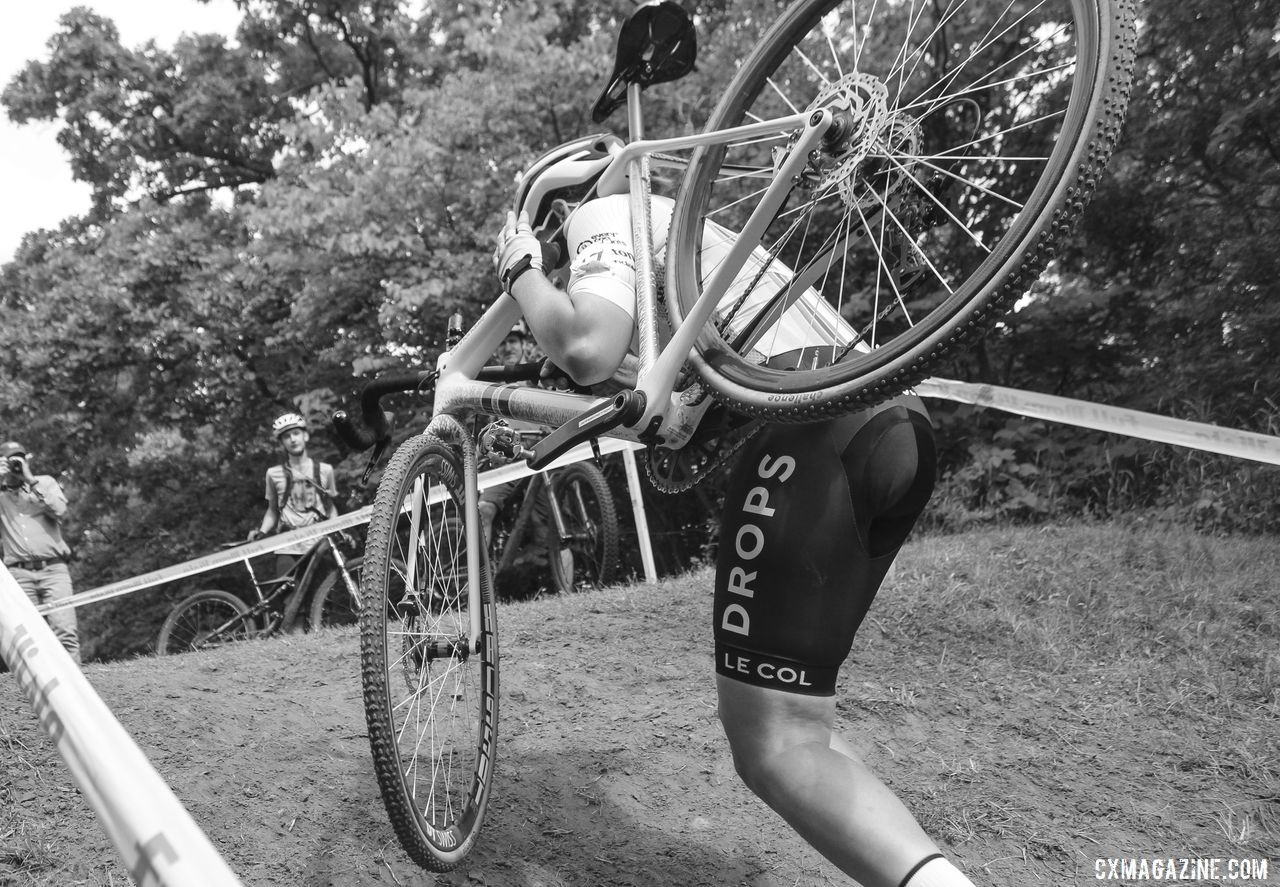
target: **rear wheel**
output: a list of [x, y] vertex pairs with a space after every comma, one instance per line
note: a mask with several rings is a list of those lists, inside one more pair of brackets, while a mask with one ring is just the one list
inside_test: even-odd
[[[438, 872], [455, 868], [467, 854], [478, 836], [492, 784], [498, 708], [498, 660], [495, 605], [482, 543], [477, 577], [482, 596], [476, 612], [468, 599], [467, 541], [462, 468], [456, 449], [436, 438], [424, 435], [410, 439], [397, 450], [381, 480], [371, 516], [362, 571], [361, 653], [365, 708], [374, 765], [385, 806], [401, 845], [418, 864]], [[479, 637], [471, 641], [472, 615], [479, 619]]]
[[255, 635], [256, 631], [249, 614], [249, 606], [235, 595], [216, 589], [205, 589], [194, 593], [179, 602], [165, 620], [158, 635], [156, 650], [161, 655], [189, 652], [247, 639]]
[[619, 558], [619, 527], [615, 505], [606, 477], [596, 465], [581, 461], [552, 473], [550, 481], [565, 533], [564, 538], [559, 538], [554, 521], [548, 515], [548, 551], [552, 580], [561, 593], [593, 587], [602, 587], [612, 582], [617, 575]]
[[[1017, 0], [993, 5], [982, 2], [846, 4], [828, 0], [805, 0], [790, 6], [741, 66], [708, 122], [708, 130], [826, 110], [839, 121], [818, 149], [808, 154], [781, 208], [770, 216], [759, 246], [734, 278], [691, 359], [717, 395], [751, 414], [775, 420], [805, 421], [880, 403], [925, 377], [942, 358], [991, 326], [1028, 290], [1088, 201], [1118, 136], [1130, 86], [1135, 38], [1132, 0]], [[674, 209], [667, 269], [669, 308], [677, 321], [687, 315], [778, 169], [789, 158], [797, 131], [700, 149], [694, 154]]]

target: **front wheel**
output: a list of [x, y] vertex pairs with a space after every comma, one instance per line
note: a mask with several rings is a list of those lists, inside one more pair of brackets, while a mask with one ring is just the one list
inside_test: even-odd
[[605, 474], [591, 462], [578, 462], [557, 471], [550, 478], [552, 495], [565, 533], [561, 536], [553, 519], [547, 518], [548, 553], [552, 580], [561, 593], [608, 585], [616, 576], [619, 564], [619, 525], [614, 501]]
[[250, 638], [256, 633], [247, 604], [233, 594], [218, 589], [205, 589], [193, 593], [179, 602], [164, 621], [157, 639], [156, 650], [161, 656], [204, 649]]
[[[1135, 41], [1133, 0], [1047, 0], [990, 4], [984, 2], [848, 4], [829, 0], [800, 0], [785, 11], [742, 64], [710, 117], [707, 130], [828, 111], [838, 123], [798, 163], [781, 206], [762, 213], [754, 252], [735, 270], [690, 360], [716, 394], [749, 414], [780, 421], [806, 421], [881, 403], [926, 377], [940, 360], [987, 330], [1030, 289], [1092, 194], [1119, 134], [1131, 84]], [[798, 130], [702, 148], [693, 155], [674, 209], [667, 259], [667, 305], [677, 322], [686, 316], [713, 277], [764, 191], [793, 153]], [[1052, 285], [1026, 298], [1047, 298]]]
[[[401, 845], [420, 866], [437, 871], [451, 870], [464, 859], [479, 835], [493, 776], [498, 708], [498, 656], [495, 603], [482, 542], [469, 546], [461, 461], [455, 448], [437, 438], [423, 434], [403, 443], [385, 469], [372, 510], [361, 577], [361, 659], [365, 709], [373, 760], [384, 804]], [[480, 565], [473, 576], [468, 569], [468, 547], [474, 550]], [[469, 598], [469, 578], [477, 581], [478, 601]], [[477, 513], [470, 526], [480, 525]]]

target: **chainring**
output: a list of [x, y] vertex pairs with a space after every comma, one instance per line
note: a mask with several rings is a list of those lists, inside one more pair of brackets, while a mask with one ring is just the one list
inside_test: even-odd
[[659, 491], [670, 494], [686, 492], [724, 467], [738, 451], [764, 424], [763, 420], [744, 417], [729, 410], [722, 404], [716, 404], [711, 408], [687, 443], [681, 448], [674, 450], [659, 446], [647, 448], [646, 471], [652, 483]]

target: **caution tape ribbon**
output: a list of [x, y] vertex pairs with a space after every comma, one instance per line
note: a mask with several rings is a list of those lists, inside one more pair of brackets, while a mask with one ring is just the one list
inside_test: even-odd
[[[42, 614], [103, 601], [262, 556], [291, 545], [313, 541], [331, 534], [365, 524], [369, 521], [373, 507], [367, 506], [356, 511], [303, 528], [289, 531], [123, 580], [97, 587], [64, 600], [43, 604], [38, 609]], [[513, 462], [478, 475], [480, 489], [521, 479], [536, 473], [523, 462]], [[561, 456], [543, 470], [551, 470], [594, 457], [590, 444], [581, 444]], [[629, 441], [606, 439], [599, 442], [601, 455], [632, 449], [640, 449], [642, 445]], [[433, 503], [444, 498], [443, 490], [434, 490], [428, 502]]]
[[64, 649], [5, 567], [0, 566], [0, 652], [41, 726], [64, 761], [71, 776], [117, 850], [134, 884], [170, 887], [238, 887], [242, 884]]
[[1280, 465], [1280, 438], [1128, 409], [1114, 407], [1073, 399], [995, 386], [932, 378], [918, 384], [914, 390], [920, 396], [967, 403], [1025, 416], [1148, 440], [1272, 464]]

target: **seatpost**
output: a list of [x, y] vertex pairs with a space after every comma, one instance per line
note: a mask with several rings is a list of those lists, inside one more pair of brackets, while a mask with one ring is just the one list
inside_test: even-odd
[[248, 573], [256, 595], [260, 603], [265, 600], [261, 588], [251, 563], [250, 559], [246, 558], [243, 562]]

